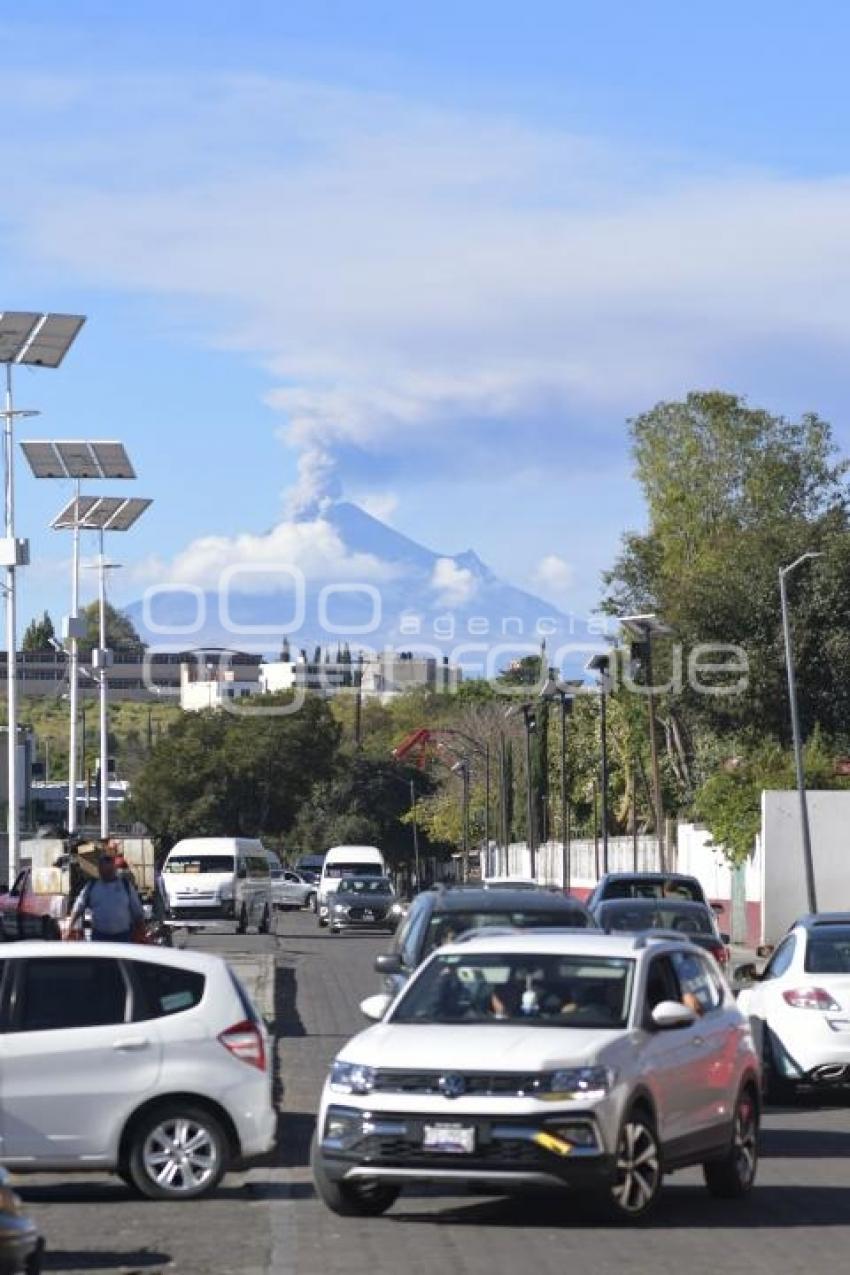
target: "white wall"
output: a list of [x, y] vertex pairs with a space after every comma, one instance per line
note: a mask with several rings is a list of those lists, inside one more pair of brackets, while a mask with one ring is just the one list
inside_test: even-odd
[[[762, 794], [763, 864], [763, 943], [775, 943], [799, 916], [809, 911], [802, 848], [799, 799], [796, 791], [767, 791]], [[850, 791], [811, 791], [807, 794], [818, 906], [823, 911], [850, 911]]]

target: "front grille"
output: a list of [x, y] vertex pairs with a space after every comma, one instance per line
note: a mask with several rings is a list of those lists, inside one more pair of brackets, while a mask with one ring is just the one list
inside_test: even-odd
[[456, 1073], [448, 1071], [416, 1071], [381, 1069], [375, 1075], [374, 1090], [380, 1092], [432, 1095], [441, 1094], [440, 1080], [445, 1074], [460, 1075], [463, 1081], [465, 1096], [522, 1096], [538, 1093], [541, 1087], [541, 1077], [534, 1073], [489, 1072]]
[[365, 1162], [373, 1162], [400, 1167], [408, 1165], [444, 1166], [476, 1168], [483, 1165], [500, 1166], [540, 1166], [541, 1154], [532, 1141], [518, 1139], [488, 1140], [480, 1138], [473, 1154], [464, 1156], [437, 1153], [424, 1150], [420, 1141], [394, 1136], [382, 1137], [373, 1134], [358, 1145], [358, 1157]]
[[370, 921], [381, 921], [385, 919], [386, 914], [385, 910], [376, 908], [370, 909], [371, 914], [369, 918], [365, 918], [365, 909], [361, 907], [351, 907], [348, 912], [348, 919], [359, 921], [366, 919]]

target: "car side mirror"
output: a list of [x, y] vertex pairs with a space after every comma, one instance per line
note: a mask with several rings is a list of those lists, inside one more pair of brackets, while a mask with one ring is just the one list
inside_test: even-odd
[[712, 902], [710, 905], [712, 911], [717, 918], [722, 915], [725, 909], [723, 904], [716, 902]]
[[734, 982], [737, 984], [747, 984], [759, 981], [760, 977], [755, 963], [746, 963], [735, 968], [733, 975]]
[[720, 938], [722, 943], [727, 946], [731, 944], [731, 935], [728, 933], [720, 932]]
[[376, 972], [386, 975], [396, 975], [401, 973], [403, 968], [400, 955], [396, 953], [380, 954], [376, 957], [374, 965]]
[[697, 1015], [689, 1006], [677, 1001], [662, 1001], [652, 1010], [651, 1017], [654, 1026], [661, 1030], [670, 1030], [688, 1027], [697, 1021]]
[[367, 998], [360, 1003], [360, 1009], [363, 1015], [368, 1019], [379, 1023], [385, 1017], [393, 998], [387, 994], [377, 994]]

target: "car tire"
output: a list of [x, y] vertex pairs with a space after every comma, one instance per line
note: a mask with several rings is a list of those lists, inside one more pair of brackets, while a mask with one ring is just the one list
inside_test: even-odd
[[305, 907], [309, 910], [315, 913], [317, 909], [317, 897], [315, 893], [310, 893], [305, 900]]
[[647, 1108], [641, 1105], [632, 1109], [624, 1120], [619, 1134], [614, 1177], [604, 1198], [604, 1212], [608, 1220], [627, 1225], [639, 1224], [648, 1217], [657, 1203], [663, 1180], [663, 1165], [662, 1152], [654, 1121]]
[[317, 923], [319, 928], [324, 928], [328, 924], [326, 919], [321, 917], [321, 914], [317, 918]]
[[248, 919], [247, 910], [244, 904], [243, 904], [240, 911], [236, 926], [236, 934], [243, 935], [247, 933], [248, 925]]
[[311, 1145], [310, 1162], [314, 1185], [318, 1196], [329, 1210], [342, 1217], [376, 1217], [386, 1212], [395, 1202], [399, 1194], [399, 1187], [375, 1180], [364, 1179], [357, 1182], [341, 1182], [333, 1180], [326, 1171], [315, 1135]]
[[262, 917], [258, 929], [258, 933], [263, 934], [269, 934], [271, 929], [271, 910], [268, 904], [267, 904], [264, 909]]
[[[131, 1133], [127, 1158], [127, 1171], [135, 1190], [148, 1199], [181, 1201], [200, 1198], [209, 1194], [217, 1187], [228, 1167], [230, 1156], [227, 1137], [219, 1121], [201, 1106], [175, 1101], [156, 1106], [137, 1121]], [[182, 1146], [188, 1148], [174, 1156], [174, 1146]], [[171, 1170], [168, 1185], [159, 1178]]]
[[61, 937], [60, 929], [55, 919], [50, 917], [46, 917], [42, 919], [41, 928], [41, 939], [47, 941], [58, 941]]
[[736, 1103], [733, 1125], [733, 1138], [728, 1153], [721, 1159], [706, 1162], [703, 1166], [705, 1180], [709, 1193], [717, 1199], [736, 1199], [744, 1197], [752, 1190], [758, 1166], [759, 1109], [756, 1095], [752, 1087], [747, 1086], [740, 1094]]

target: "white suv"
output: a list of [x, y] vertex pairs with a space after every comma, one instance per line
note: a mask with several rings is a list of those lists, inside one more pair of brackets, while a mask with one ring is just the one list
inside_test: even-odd
[[0, 1161], [14, 1170], [114, 1169], [127, 1183], [150, 1198], [193, 1199], [212, 1191], [232, 1162], [266, 1153], [274, 1143], [276, 1120], [271, 1093], [271, 1068], [266, 1030], [236, 977], [222, 959], [211, 954], [110, 943], [61, 945], [50, 942], [23, 942], [0, 949]]
[[391, 1206], [403, 1186], [414, 1182], [469, 1184], [500, 1192], [518, 1185], [558, 1185], [593, 1191], [610, 1214], [633, 1221], [647, 1214], [657, 1198], [664, 1172], [702, 1163], [708, 1188], [717, 1197], [743, 1197], [753, 1185], [757, 1166], [760, 1105], [759, 1061], [749, 1028], [712, 957], [685, 941], [584, 931], [472, 935], [435, 951], [391, 1005], [387, 996], [372, 997], [361, 1006], [366, 1015], [383, 1020], [349, 1041], [334, 1062], [323, 1092], [312, 1156], [313, 1179], [324, 1203], [338, 1214], [379, 1214]]

